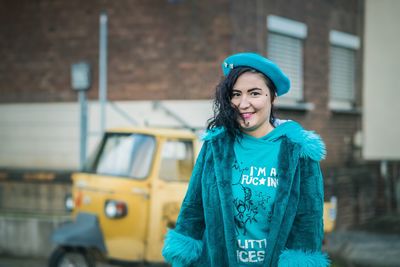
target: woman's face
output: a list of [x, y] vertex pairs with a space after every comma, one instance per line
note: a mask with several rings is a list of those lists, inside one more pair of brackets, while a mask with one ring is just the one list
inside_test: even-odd
[[238, 110], [240, 114], [238, 121], [244, 133], [257, 137], [261, 137], [267, 134], [273, 127], [269, 122], [272, 103], [271, 102], [271, 98], [270, 91], [263, 77], [257, 73], [246, 72], [239, 76], [233, 87], [231, 102]]

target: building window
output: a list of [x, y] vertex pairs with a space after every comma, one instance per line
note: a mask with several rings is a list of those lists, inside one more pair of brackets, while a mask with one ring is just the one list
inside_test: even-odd
[[281, 17], [271, 15], [267, 17], [268, 38], [267, 43], [267, 57], [280, 66], [283, 71], [288, 75], [291, 82], [291, 87], [290, 91], [279, 99], [282, 102], [291, 103], [301, 102], [304, 100], [303, 95], [303, 41], [307, 35], [307, 26], [303, 23]]
[[356, 72], [356, 52], [360, 45], [359, 37], [342, 32], [334, 31], [330, 31], [330, 63], [329, 86], [329, 91], [330, 95], [329, 104], [330, 109], [337, 110], [351, 110], [355, 108], [355, 104]]

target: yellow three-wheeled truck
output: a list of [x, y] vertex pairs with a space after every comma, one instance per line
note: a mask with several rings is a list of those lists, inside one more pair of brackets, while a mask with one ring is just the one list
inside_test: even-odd
[[133, 129], [115, 129], [107, 132], [94, 156], [88, 161], [83, 172], [73, 174], [72, 197], [67, 199], [67, 205], [73, 209], [74, 221], [64, 225], [54, 232], [52, 238], [57, 247], [49, 259], [49, 266], [95, 266], [96, 260], [100, 259], [122, 263], [145, 262], [157, 263], [163, 261], [161, 254], [162, 245], [167, 228], [173, 228], [178, 214], [181, 202], [184, 196], [198, 150], [197, 137], [189, 131], [166, 129], [135, 128]]

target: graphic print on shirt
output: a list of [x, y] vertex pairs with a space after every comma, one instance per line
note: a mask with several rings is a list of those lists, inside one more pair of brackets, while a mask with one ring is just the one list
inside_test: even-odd
[[275, 191], [278, 185], [277, 168], [264, 166], [243, 166], [243, 163], [236, 160], [232, 166], [233, 173], [232, 187], [234, 194], [233, 202], [234, 210], [234, 219], [237, 238], [237, 262], [244, 266], [249, 265], [258, 265], [263, 263], [265, 256], [265, 252], [267, 245], [266, 232], [272, 217], [272, 206], [275, 195]]

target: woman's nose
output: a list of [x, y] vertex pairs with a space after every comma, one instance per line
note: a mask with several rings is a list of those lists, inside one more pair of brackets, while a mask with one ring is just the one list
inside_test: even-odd
[[248, 100], [246, 96], [242, 96], [240, 99], [239, 105], [238, 107], [242, 109], [248, 108], [250, 106], [250, 102]]

